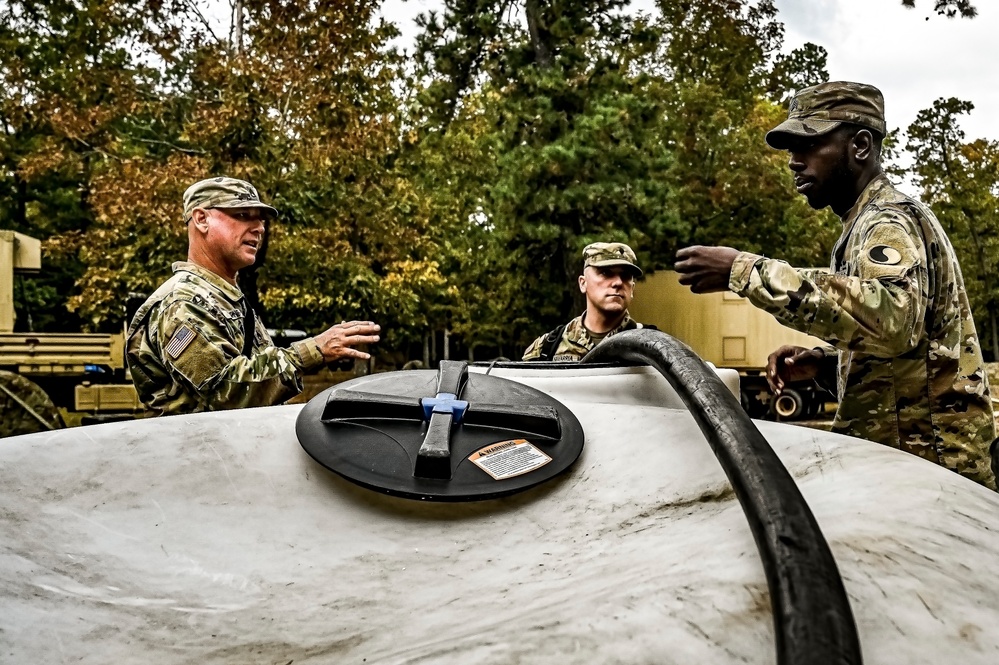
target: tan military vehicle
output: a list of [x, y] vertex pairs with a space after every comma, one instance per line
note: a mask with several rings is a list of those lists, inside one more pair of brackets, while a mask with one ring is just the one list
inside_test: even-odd
[[85, 422], [131, 418], [141, 407], [134, 389], [127, 377], [124, 361], [124, 333], [106, 334], [15, 332], [14, 274], [28, 275], [42, 271], [40, 240], [12, 231], [0, 230], [0, 400], [4, 405], [0, 436], [60, 427], [63, 423], [56, 408], [85, 413]]

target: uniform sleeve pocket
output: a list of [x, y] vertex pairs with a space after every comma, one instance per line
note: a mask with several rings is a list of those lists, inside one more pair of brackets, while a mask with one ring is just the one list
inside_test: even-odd
[[[191, 327], [191, 338], [186, 343], [180, 354], [175, 358], [168, 358], [174, 369], [192, 385], [199, 389], [213, 380], [218, 374], [222, 372], [227, 364], [227, 360], [217, 345], [211, 343], [197, 327]], [[183, 326], [178, 330], [182, 330], [188, 326]]]

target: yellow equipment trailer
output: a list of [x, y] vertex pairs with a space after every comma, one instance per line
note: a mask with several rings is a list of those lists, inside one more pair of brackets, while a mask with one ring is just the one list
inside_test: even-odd
[[643, 323], [652, 324], [688, 345], [705, 360], [720, 368], [737, 369], [740, 374], [743, 406], [754, 417], [772, 416], [792, 420], [815, 414], [834, 397], [811, 382], [792, 385], [780, 396], [771, 395], [763, 373], [770, 353], [785, 344], [813, 347], [824, 343], [820, 340], [783, 326], [771, 315], [755, 307], [747, 300], [731, 292], [694, 295], [688, 287], [680, 285], [676, 271], [659, 271], [645, 278], [636, 288], [636, 295], [629, 312], [633, 318]]

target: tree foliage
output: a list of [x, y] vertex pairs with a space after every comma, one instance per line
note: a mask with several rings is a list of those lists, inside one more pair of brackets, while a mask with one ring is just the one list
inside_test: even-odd
[[[762, 136], [785, 116], [784, 104], [796, 89], [827, 79], [825, 50], [815, 43], [782, 52], [784, 32], [773, 0], [664, 0], [647, 16], [631, 11], [626, 0], [446, 0], [422, 18], [411, 65], [390, 45], [398, 30], [379, 16], [380, 0], [241, 0], [234, 3], [230, 35], [218, 35], [190, 0], [129, 3], [121, 0], [21, 1], [0, 3], [0, 225], [43, 238], [47, 277], [24, 284], [16, 296], [36, 327], [57, 330], [120, 327], [127, 293], [151, 291], [185, 255], [186, 231], [181, 219], [182, 193], [195, 180], [220, 174], [247, 178], [281, 211], [253, 268], [241, 272], [240, 284], [271, 326], [316, 330], [345, 318], [373, 318], [384, 326], [383, 360], [404, 362], [427, 336], [446, 329], [463, 349], [516, 356], [528, 340], [581, 310], [576, 280], [583, 246], [597, 240], [620, 240], [632, 244], [647, 269], [669, 268], [677, 247], [692, 243], [726, 244], [810, 265], [822, 265], [840, 226], [830, 213], [813, 211], [794, 193], [784, 155], [766, 148]], [[981, 226], [989, 201], [983, 188], [996, 155], [991, 143], [958, 143], [947, 158], [961, 169], [919, 174], [935, 201], [963, 203], [962, 213], [943, 213], [964, 251], [981, 254], [974, 276], [976, 308], [993, 308], [985, 281], [994, 277], [987, 242], [997, 234]], [[938, 142], [929, 129], [915, 139], [934, 164]], [[966, 2], [937, 2], [936, 10], [964, 12]], [[947, 134], [936, 115], [923, 123]]]
[[[730, 245], [808, 265], [825, 264], [822, 247], [828, 247], [838, 234], [838, 221], [827, 213], [815, 213], [793, 191], [784, 153], [772, 151], [762, 141], [763, 135], [785, 117], [785, 111], [766, 99], [782, 98], [799, 86], [827, 78], [823, 50], [809, 49], [773, 60], [783, 36], [783, 27], [776, 19], [776, 9], [772, 2], [736, 3], [725, 0], [707, 0], [700, 2], [662, 3], [665, 62], [673, 75], [669, 83], [671, 111], [667, 113], [662, 135], [676, 156], [668, 177], [672, 209], [684, 227], [677, 243]], [[657, 252], [657, 267], [669, 267], [676, 245], [671, 243]], [[808, 238], [808, 242], [788, 244], [786, 238]]]
[[[690, 242], [727, 242], [757, 249], [774, 246], [775, 237], [817, 225], [820, 232], [807, 234], [816, 242], [796, 245], [791, 257], [814, 263], [831, 222], [795, 200], [781, 155], [767, 149], [761, 140], [765, 125], [783, 112], [764, 96], [785, 97], [789, 84], [806, 84], [824, 76], [824, 51], [813, 46], [772, 63], [783, 34], [772, 2], [707, 1], [661, 4], [658, 20], [624, 15], [621, 2], [524, 3], [524, 24], [510, 19], [511, 2], [446, 2], [443, 13], [426, 16], [418, 56], [424, 81], [422, 131], [433, 137], [464, 134], [466, 121], [474, 122], [478, 153], [495, 156], [496, 172], [481, 180], [460, 180], [471, 204], [457, 217], [472, 218], [477, 211], [488, 221], [489, 230], [475, 255], [535, 286], [531, 289], [489, 289], [521, 343], [581, 308], [576, 282], [582, 246], [597, 240], [629, 241], [649, 268], [670, 266], [675, 249]], [[495, 335], [474, 318], [468, 334]], [[460, 287], [473, 290], [485, 278], [472, 268], [476, 283]], [[491, 113], [481, 112], [484, 100], [494, 107]]]
[[[934, 0], [934, 10], [937, 14], [945, 16], [949, 18], [953, 18], [959, 15], [964, 18], [974, 18], [977, 14], [977, 10], [970, 0]], [[902, 0], [902, 5], [910, 9], [916, 7], [916, 0]]]
[[960, 261], [975, 319], [981, 332], [983, 347], [992, 358], [999, 357], [999, 293], [995, 288], [999, 275], [999, 142], [980, 140], [965, 142], [965, 136], [959, 125], [959, 116], [969, 113], [975, 108], [972, 103], [954, 98], [937, 100], [930, 109], [922, 110], [908, 130], [909, 141], [906, 148], [914, 157], [913, 173], [923, 192], [923, 200], [931, 205], [948, 234]]
[[[250, 179], [283, 213], [268, 235], [283, 248], [271, 254], [259, 282], [259, 301], [275, 319], [314, 329], [344, 319], [369, 316], [390, 323], [391, 336], [405, 336], [422, 327], [420, 302], [443, 284], [425, 228], [427, 223], [410, 183], [394, 171], [400, 132], [399, 101], [391, 87], [398, 81], [398, 57], [383, 47], [396, 29], [374, 18], [379, 2], [313, 3], [277, 0], [245, 3], [238, 43], [220, 41], [203, 28], [176, 28], [188, 10], [185, 3], [142, 13], [130, 3], [94, 3], [90, 13], [71, 13], [72, 3], [47, 3], [40, 14], [32, 2], [13, 5], [19, 22], [7, 37], [10, 49], [38, 56], [4, 78], [25, 83], [9, 95], [7, 115], [22, 122], [7, 133], [17, 138], [19, 151], [8, 150], [10, 191], [17, 193], [18, 182], [43, 182], [50, 190], [64, 176], [63, 198], [73, 196], [79, 215], [62, 209], [57, 227], [47, 228], [42, 210], [14, 228], [47, 238], [48, 263], [72, 256], [81, 267], [67, 305], [94, 326], [121, 325], [124, 296], [130, 291], [149, 292], [168, 275], [171, 261], [184, 259], [186, 235], [178, 206], [184, 189], [194, 180], [222, 173]], [[78, 56], [58, 58], [56, 54], [73, 44], [86, 46]], [[256, 275], [252, 269], [240, 277], [244, 284]], [[155, 57], [158, 68], [142, 64]]]
[[[475, 128], [476, 150], [495, 158], [495, 171], [489, 179], [463, 183], [474, 191], [473, 206], [458, 215], [475, 225], [484, 222], [489, 231], [481, 252], [504, 275], [542, 286], [538, 289], [491, 288], [510, 323], [490, 330], [518, 330], [521, 343], [538, 320], [551, 321], [579, 307], [566, 276], [577, 273], [581, 247], [594, 239], [611, 237], [641, 245], [647, 230], [661, 225], [662, 211], [656, 204], [665, 194], [659, 177], [668, 158], [655, 132], [662, 110], [652, 77], [632, 71], [632, 63], [655, 45], [653, 32], [621, 11], [625, 3], [618, 0], [585, 2], [524, 2], [525, 26], [516, 22], [510, 2], [446, 2], [443, 14], [427, 16], [418, 52], [424, 78], [430, 81], [421, 97], [427, 111], [420, 126], [425, 135], [468, 135], [468, 122]], [[480, 112], [484, 101], [493, 107], [486, 115]], [[476, 327], [463, 322], [472, 334]]]
[[77, 325], [65, 310], [66, 297], [87, 267], [87, 257], [79, 255], [83, 239], [95, 220], [93, 184], [104, 162], [118, 158], [126, 143], [134, 146], [152, 138], [137, 131], [157, 102], [158, 89], [165, 81], [165, 72], [147, 63], [180, 39], [175, 17], [183, 13], [177, 2], [128, 3], [53, 0], [49, 2], [6, 2], [0, 9], [0, 126], [0, 226], [46, 239], [46, 276], [23, 284], [20, 309], [33, 311], [36, 326]]

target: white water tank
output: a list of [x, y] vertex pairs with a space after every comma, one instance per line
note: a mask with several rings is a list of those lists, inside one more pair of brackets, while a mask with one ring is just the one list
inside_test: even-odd
[[[732, 489], [700, 431], [663, 378], [648, 368], [580, 369], [496, 369], [492, 373], [534, 386], [568, 405], [583, 426], [586, 446], [574, 466], [551, 482], [504, 499], [458, 504], [427, 503], [387, 496], [352, 484], [313, 462], [294, 436], [298, 405], [108, 424], [5, 439], [0, 442], [0, 657], [3, 663], [454, 663], [772, 663], [775, 647], [770, 599], [756, 546]], [[866, 663], [999, 663], [999, 495], [928, 462], [873, 443], [785, 424], [756, 422], [798, 483], [832, 549], [850, 599]]]

